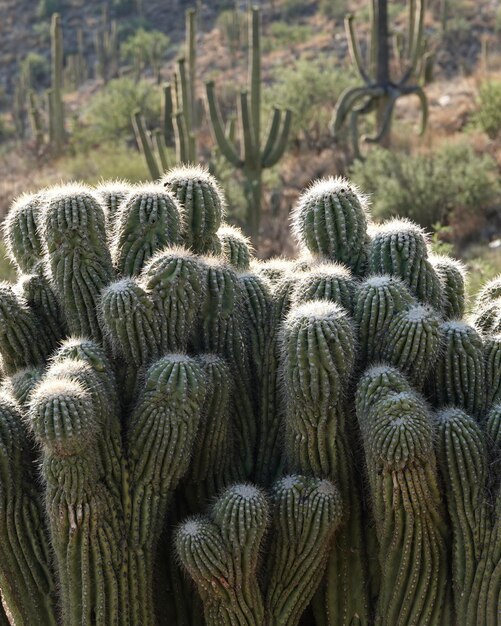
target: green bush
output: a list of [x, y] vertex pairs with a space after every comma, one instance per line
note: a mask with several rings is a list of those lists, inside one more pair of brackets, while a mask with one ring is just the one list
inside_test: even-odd
[[353, 178], [363, 191], [370, 194], [372, 198], [374, 217], [379, 220], [394, 216], [407, 217], [417, 222], [424, 227], [431, 228], [434, 224], [451, 221], [460, 213], [464, 217], [471, 215], [478, 216], [493, 204], [500, 189], [497, 179], [498, 174], [496, 164], [490, 156], [476, 154], [471, 146], [465, 143], [460, 143], [442, 147], [436, 152], [413, 156], [393, 152], [379, 148], [373, 148], [364, 162], [355, 162], [351, 171]]
[[321, 0], [319, 6], [321, 13], [327, 17], [337, 19], [342, 19], [347, 12], [348, 12], [348, 8], [346, 0]]
[[67, 157], [60, 163], [59, 167], [65, 178], [79, 180], [89, 184], [95, 184], [104, 179], [126, 179], [132, 182], [148, 181], [149, 177], [143, 157], [137, 150], [123, 146], [118, 146], [114, 144], [104, 144], [90, 153], [78, 152], [72, 157]]
[[48, 79], [50, 72], [49, 61], [42, 55], [35, 52], [29, 52], [20, 64], [20, 72], [25, 85], [32, 87], [40, 86]]
[[43, 18], [50, 18], [52, 14], [57, 12], [61, 12], [64, 7], [64, 2], [61, 0], [39, 0], [37, 8], [37, 13], [38, 17]]
[[292, 45], [301, 43], [308, 40], [312, 34], [312, 29], [310, 25], [306, 24], [288, 24], [278, 21], [272, 23], [269, 28], [267, 36], [263, 40], [262, 47], [265, 52], [277, 49], [286, 48]]
[[137, 32], [129, 37], [121, 46], [121, 53], [123, 58], [127, 61], [133, 62], [136, 69], [137, 78], [145, 68], [150, 68], [159, 83], [160, 81], [160, 68], [162, 60], [164, 59], [170, 43], [169, 37], [157, 30], [148, 31], [140, 27]]
[[131, 115], [136, 109], [140, 109], [145, 117], [148, 127], [158, 126], [160, 118], [160, 97], [157, 89], [152, 86], [151, 82], [144, 80], [137, 82], [128, 77], [122, 77], [111, 81], [105, 86], [93, 97], [84, 113], [83, 123], [86, 128], [87, 139], [89, 143], [117, 142], [132, 136]]
[[480, 87], [478, 97], [478, 109], [474, 116], [474, 124], [487, 134], [492, 139], [496, 138], [499, 134], [501, 130], [501, 81], [486, 81]]
[[266, 108], [278, 104], [284, 108], [290, 108], [294, 113], [291, 137], [300, 140], [304, 140], [309, 147], [317, 147], [323, 143], [331, 143], [332, 139], [328, 130], [328, 124], [334, 106], [338, 97], [346, 87], [356, 84], [356, 77], [352, 69], [348, 70], [335, 67], [331, 56], [323, 55], [314, 60], [307, 58], [300, 58], [293, 67], [285, 69], [281, 68], [276, 75], [277, 82], [266, 93]]

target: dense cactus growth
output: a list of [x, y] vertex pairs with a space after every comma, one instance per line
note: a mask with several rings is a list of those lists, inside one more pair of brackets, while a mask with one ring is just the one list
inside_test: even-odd
[[4, 227], [8, 255], [19, 271], [15, 284], [0, 284], [0, 562], [1, 624], [53, 626], [325, 626], [498, 626], [501, 592], [501, 291], [498, 278], [484, 288], [472, 310], [472, 322], [465, 321], [465, 275], [460, 263], [430, 254], [425, 233], [407, 220], [371, 225], [366, 200], [347, 180], [331, 179], [315, 183], [300, 199], [293, 215], [293, 229], [302, 250], [299, 259], [254, 260], [252, 247], [239, 230], [222, 223], [225, 202], [217, 182], [201, 167], [182, 167], [167, 173], [162, 183], [132, 186], [114, 181], [96, 186], [70, 185], [21, 197], [13, 206]]

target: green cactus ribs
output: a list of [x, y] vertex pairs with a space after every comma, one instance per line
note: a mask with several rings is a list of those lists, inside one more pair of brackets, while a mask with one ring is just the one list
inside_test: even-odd
[[345, 264], [356, 274], [362, 273], [366, 264], [367, 244], [367, 200], [354, 185], [342, 178], [329, 178], [315, 183], [301, 196], [294, 210], [292, 220], [294, 234], [300, 246], [315, 256]]

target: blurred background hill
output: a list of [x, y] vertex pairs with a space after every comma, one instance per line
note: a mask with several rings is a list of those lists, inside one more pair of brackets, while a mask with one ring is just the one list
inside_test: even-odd
[[[428, 0], [424, 22], [424, 37], [433, 61], [423, 82], [429, 105], [428, 125], [423, 136], [418, 136], [419, 102], [413, 97], [397, 101], [391, 134], [391, 147], [363, 146], [365, 160], [355, 160], [349, 134], [345, 129], [334, 141], [328, 125], [342, 90], [361, 83], [349, 55], [343, 20], [350, 11], [356, 16], [357, 34], [364, 55], [369, 31], [370, 12], [367, 0], [264, 0], [254, 3], [261, 7], [262, 114], [265, 128], [273, 104], [294, 111], [286, 152], [277, 165], [264, 171], [260, 255], [295, 254], [288, 232], [288, 215], [301, 189], [318, 177], [342, 174], [353, 178], [370, 197], [376, 219], [402, 214], [424, 225], [438, 248], [462, 256], [473, 270], [474, 283], [501, 271], [501, 189], [499, 181], [501, 162], [501, 9], [498, 0]], [[200, 102], [200, 118], [196, 133], [197, 160], [208, 165], [221, 180], [228, 198], [229, 220], [245, 227], [242, 176], [215, 150], [204, 105], [206, 80], [214, 80], [225, 119], [235, 113], [236, 95], [247, 79], [247, 37], [248, 3], [231, 0], [107, 0], [1, 0], [0, 9], [0, 217], [4, 216], [15, 195], [61, 181], [80, 180], [93, 184], [102, 178], [125, 178], [138, 182], [151, 177], [135, 136], [130, 116], [139, 108], [149, 131], [161, 125], [162, 83], [172, 80], [177, 58], [185, 52], [185, 10], [196, 8], [196, 97]], [[51, 15], [61, 14], [63, 45], [63, 97], [66, 133], [63, 149], [54, 150], [49, 142], [47, 90], [51, 88]], [[397, 42], [408, 26], [408, 1], [389, 0], [390, 40]], [[32, 112], [39, 116], [41, 129], [37, 136]], [[9, 267], [4, 266], [1, 275], [8, 276]], [[371, 119], [363, 123], [371, 130]]]

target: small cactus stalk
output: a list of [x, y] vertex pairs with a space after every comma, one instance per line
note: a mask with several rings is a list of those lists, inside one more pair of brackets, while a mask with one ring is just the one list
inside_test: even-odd
[[465, 323], [454, 320], [442, 323], [440, 327], [441, 345], [430, 382], [435, 406], [440, 407], [455, 406], [462, 409], [470, 415], [480, 418], [483, 414], [486, 406], [486, 369], [484, 357], [484, 348], [481, 338], [474, 328]]
[[[376, 608], [375, 623], [385, 626], [403, 626], [411, 623], [438, 626], [451, 621], [449, 601], [447, 547], [447, 528], [440, 494], [433, 450], [432, 424], [424, 401], [413, 391], [393, 392], [391, 384], [388, 394], [364, 397], [369, 387], [365, 384], [357, 389], [357, 407], [365, 407], [363, 411], [357, 410], [366, 459], [372, 505], [379, 545], [379, 560], [381, 568], [381, 582]], [[404, 378], [400, 384], [406, 386]]]
[[217, 230], [217, 235], [221, 243], [222, 248], [221, 252], [226, 261], [238, 271], [243, 272], [249, 271], [250, 267], [250, 263], [253, 255], [250, 240], [244, 236], [240, 229], [226, 224], [224, 224]]
[[351, 274], [350, 270], [341, 264], [335, 263], [323, 263], [316, 266], [303, 277], [299, 278], [294, 291], [293, 297], [294, 305], [297, 305], [315, 300], [324, 300], [333, 302], [344, 308], [349, 313], [353, 312], [356, 288], [355, 282]]
[[152, 365], [147, 373], [144, 388], [130, 419], [127, 432], [127, 444], [129, 452], [129, 468], [128, 479], [130, 491], [128, 518], [130, 522], [129, 550], [131, 595], [135, 599], [131, 606], [131, 624], [154, 624], [153, 585], [153, 575], [157, 544], [160, 538], [169, 501], [181, 478], [188, 470], [200, 421], [206, 389], [203, 371], [193, 358], [179, 354], [172, 354], [163, 357]]
[[223, 193], [214, 177], [205, 169], [199, 166], [185, 166], [172, 169], [163, 177], [162, 182], [166, 189], [176, 198], [180, 205], [183, 226], [182, 241], [185, 246], [197, 254], [212, 253], [213, 241], [220, 226], [224, 214], [225, 204]]
[[162, 354], [171, 351], [182, 351], [186, 349], [196, 329], [200, 314], [200, 308], [204, 300], [205, 294], [204, 275], [205, 269], [199, 259], [183, 248], [174, 247], [165, 249], [154, 256], [148, 263], [143, 270], [140, 277], [140, 284], [153, 303], [155, 318], [154, 333], [161, 338], [157, 353]]
[[359, 341], [359, 357], [360, 363], [367, 364], [379, 359], [381, 350], [381, 343], [395, 314], [403, 312], [416, 302], [403, 282], [398, 277], [387, 275], [376, 275], [367, 277], [359, 286], [356, 292], [353, 317], [357, 325]]
[[132, 190], [132, 188], [126, 181], [118, 180], [105, 181], [96, 186], [95, 193], [104, 209], [106, 220], [106, 226], [109, 236], [113, 232], [116, 216], [122, 204]]
[[224, 478], [228, 473], [229, 445], [231, 440], [230, 417], [230, 401], [232, 394], [233, 383], [230, 369], [223, 359], [216, 355], [210, 354], [203, 354], [195, 359], [201, 368], [205, 378], [207, 390], [199, 430], [197, 436], [197, 444], [188, 470], [182, 481], [182, 497], [188, 504], [189, 514], [203, 513], [217, 494], [225, 487]]
[[39, 229], [40, 223], [40, 215], [44, 199], [44, 193], [26, 194], [19, 197], [11, 206], [4, 223], [4, 235], [9, 260], [15, 265], [19, 273], [31, 274], [37, 272], [40, 268], [44, 251]]
[[222, 263], [220, 259], [207, 257], [204, 270], [205, 298], [201, 310], [201, 324], [194, 344], [200, 351], [211, 352], [221, 355], [227, 362], [234, 377], [233, 413], [234, 417], [233, 429], [235, 457], [229, 467], [235, 471], [235, 478], [249, 478], [253, 475], [255, 460], [254, 456], [257, 437], [257, 427], [251, 385], [250, 357], [246, 340], [245, 311], [243, 304], [244, 294], [237, 274], [231, 267]]
[[[55, 582], [51, 566], [51, 550], [43, 522], [44, 518], [43, 506], [35, 480], [28, 439], [23, 428], [21, 411], [14, 401], [3, 391], [0, 395], [0, 582], [2, 597], [11, 618], [20, 626], [56, 626], [56, 620]], [[10, 621], [0, 621], [9, 625]]]
[[52, 344], [55, 345], [67, 335], [67, 326], [61, 306], [55, 293], [46, 277], [42, 274], [21, 275], [16, 286], [16, 291], [24, 297], [30, 309], [32, 310], [39, 321], [40, 326], [44, 329]]
[[53, 108], [52, 116], [53, 118], [53, 148], [57, 155], [62, 149], [66, 139], [66, 134], [64, 122], [64, 106], [62, 94], [63, 68], [64, 61], [63, 40], [61, 17], [57, 12], [52, 15], [51, 28], [51, 98]]
[[18, 403], [21, 408], [26, 408], [29, 401], [30, 394], [42, 378], [44, 371], [42, 367], [28, 368], [17, 370], [15, 374], [5, 379], [0, 386], [2, 393], [5, 393], [14, 399]]
[[321, 180], [313, 184], [299, 199], [292, 216], [293, 233], [302, 250], [310, 252], [314, 257], [343, 263], [356, 275], [360, 275], [364, 272], [366, 264], [368, 239], [367, 230], [367, 200], [354, 185], [345, 179], [339, 177]]
[[442, 308], [442, 313], [446, 319], [462, 319], [465, 312], [466, 296], [465, 292], [466, 270], [462, 263], [450, 257], [438, 255], [430, 255], [429, 260], [436, 272], [442, 284], [442, 290], [444, 298], [444, 304]]
[[210, 517], [204, 517], [188, 519], [178, 529], [176, 535], [176, 549], [181, 563], [193, 580], [202, 599], [207, 626], [216, 626], [220, 624], [231, 624], [235, 626], [260, 626], [265, 623], [263, 598], [257, 582], [257, 567], [261, 544], [267, 526], [268, 506], [263, 494], [250, 484], [238, 484], [229, 488], [219, 497], [210, 513]]
[[417, 305], [395, 315], [392, 319], [382, 340], [380, 357], [389, 363], [399, 368], [411, 381], [417, 389], [421, 389], [439, 354], [440, 344], [440, 319], [437, 313], [431, 308], [427, 306]]
[[94, 412], [102, 417], [102, 433], [97, 442], [96, 447], [100, 457], [100, 462], [104, 470], [104, 480], [110, 496], [114, 498], [116, 510], [121, 508], [121, 498], [120, 487], [122, 476], [123, 455], [119, 414], [119, 404], [116, 380], [112, 365], [106, 354], [100, 345], [86, 340], [73, 340], [63, 343], [54, 356], [45, 376], [46, 381], [52, 380], [56, 383], [59, 378], [64, 378], [78, 383], [90, 392]]
[[145, 159], [148, 170], [151, 178], [156, 181], [160, 178], [161, 174], [160, 168], [147, 133], [145, 122], [139, 109], [132, 114], [132, 124], [139, 149], [142, 153]]
[[273, 486], [273, 509], [271, 527], [271, 546], [269, 558], [269, 569], [265, 586], [266, 623], [272, 626], [297, 626], [303, 613], [321, 582], [334, 536], [342, 521], [342, 502], [338, 489], [329, 480], [294, 475], [290, 475], [283, 478]]
[[389, 274], [401, 278], [407, 285], [413, 295], [423, 303], [430, 305], [440, 312], [444, 302], [442, 285], [438, 275], [428, 259], [427, 243], [423, 230], [412, 222], [404, 219], [392, 219], [374, 228], [370, 249], [369, 262], [369, 268], [372, 273], [379, 274]]
[[61, 377], [54, 379], [49, 378], [38, 386], [31, 399], [29, 413], [30, 426], [42, 448], [42, 474], [46, 483], [47, 516], [58, 576], [64, 623], [73, 626], [93, 623], [100, 626], [120, 624], [120, 601], [126, 601], [121, 586], [120, 575], [122, 564], [120, 544], [124, 530], [119, 513], [114, 506], [103, 483], [105, 476], [96, 445], [102, 431], [102, 415], [96, 414], [92, 396], [79, 382]]
[[257, 260], [253, 260], [251, 268], [256, 274], [262, 276], [268, 280], [274, 289], [286, 275], [290, 274], [294, 267], [294, 263], [284, 258], [274, 258], [265, 261]]
[[55, 346], [54, 340], [42, 326], [39, 319], [29, 307], [25, 299], [15, 293], [9, 284], [0, 282], [0, 353], [2, 365], [5, 374], [14, 374], [16, 370], [32, 366], [39, 366], [43, 365]]
[[485, 378], [486, 400], [486, 407], [488, 408], [501, 401], [501, 335], [494, 335], [492, 336], [486, 336], [483, 341], [484, 346], [485, 364]]
[[41, 218], [41, 225], [47, 257], [47, 267], [52, 284], [65, 312], [70, 333], [77, 336], [86, 336], [100, 341], [101, 333], [97, 318], [97, 305], [100, 292], [114, 277], [110, 254], [106, 244], [105, 219], [103, 209], [87, 187], [76, 185], [68, 185], [54, 190], [47, 199]]
[[487, 549], [490, 530], [487, 490], [488, 455], [483, 435], [477, 422], [460, 409], [452, 408], [439, 412], [436, 419], [438, 431], [437, 453], [444, 482], [447, 505], [452, 527], [452, 573], [454, 604], [459, 626], [467, 626], [474, 624], [496, 623], [495, 619], [489, 622], [485, 613], [485, 604], [481, 599], [482, 576], [488, 572], [486, 561], [492, 558], [483, 551]]
[[368, 621], [368, 599], [366, 595], [365, 552], [361, 514], [361, 498], [351, 462], [350, 444], [344, 405], [344, 394], [352, 376], [356, 352], [354, 328], [345, 311], [336, 304], [323, 301], [311, 301], [292, 310], [284, 321], [282, 363], [286, 398], [285, 437], [288, 468], [309, 475], [328, 478], [339, 485], [344, 511], [343, 527], [338, 536], [329, 557], [325, 588], [316, 601], [331, 624], [348, 624], [357, 614], [364, 624]]
[[159, 250], [167, 246], [180, 243], [181, 224], [180, 211], [178, 204], [172, 195], [156, 185], [145, 185], [131, 191], [123, 202], [121, 208], [115, 215], [115, 223], [114, 234], [111, 244], [111, 253], [113, 264], [118, 274], [124, 276], [133, 276], [138, 275], [146, 263]]

